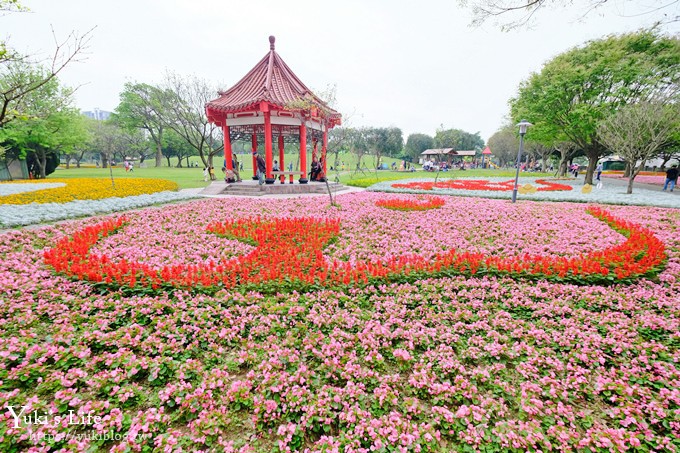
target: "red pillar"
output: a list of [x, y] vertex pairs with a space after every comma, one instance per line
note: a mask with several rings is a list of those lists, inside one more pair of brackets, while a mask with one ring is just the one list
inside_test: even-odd
[[233, 161], [229, 127], [225, 123], [222, 128], [224, 137], [224, 151], [225, 165], [227, 170], [233, 170]]
[[270, 114], [269, 110], [264, 112], [265, 130], [265, 149], [266, 171], [266, 184], [273, 184], [274, 181], [272, 173], [273, 165], [273, 146], [272, 131]]
[[323, 140], [322, 147], [323, 172], [324, 177], [326, 177], [327, 173], [327, 151], [328, 135], [327, 128], [324, 124]]
[[257, 161], [256, 157], [258, 144], [257, 141], [257, 136], [255, 132], [255, 129], [253, 127], [252, 142], [252, 153], [253, 175], [253, 179], [257, 181]]
[[306, 141], [306, 125], [303, 117], [300, 127], [300, 164], [301, 176], [299, 180], [300, 184], [305, 184], [308, 182], [307, 175], [307, 160], [306, 150], [307, 146]]
[[[280, 171], [285, 171], [285, 167], [284, 158], [285, 158], [284, 151], [284, 138], [282, 134], [280, 134], [278, 138], [279, 158], [279, 167]], [[280, 178], [281, 183], [284, 184], [285, 182], [285, 175], [281, 175]]]

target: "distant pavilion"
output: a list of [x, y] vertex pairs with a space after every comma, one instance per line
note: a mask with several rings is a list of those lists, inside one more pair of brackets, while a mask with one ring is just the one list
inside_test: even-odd
[[341, 115], [330, 107], [306, 87], [275, 51], [275, 36], [269, 36], [270, 51], [237, 83], [227, 91], [219, 92], [219, 98], [206, 103], [206, 112], [208, 120], [222, 128], [224, 137], [224, 154], [227, 170], [233, 170], [232, 159], [232, 141], [250, 138], [252, 143], [253, 179], [257, 179], [256, 154], [260, 143], [264, 145], [266, 168], [266, 184], [273, 184], [275, 180], [273, 173], [273, 143], [277, 141], [279, 154], [279, 170], [285, 170], [284, 155], [284, 143], [300, 143], [300, 174], [299, 183], [307, 184], [307, 142], [312, 142], [312, 159], [317, 159], [317, 144], [321, 142], [321, 159], [323, 174], [327, 175], [327, 158], [328, 130], [341, 123]]
[[453, 148], [441, 148], [439, 149], [428, 149], [422, 152], [421, 155], [420, 163], [423, 163], [427, 159], [436, 157], [440, 160], [449, 159], [456, 157], [462, 158], [468, 156], [476, 156], [476, 150], [456, 150]]

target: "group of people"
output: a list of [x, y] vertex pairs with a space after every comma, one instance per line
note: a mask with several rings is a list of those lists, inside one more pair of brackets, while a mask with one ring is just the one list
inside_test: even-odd
[[323, 161], [318, 161], [314, 158], [311, 165], [310, 178], [311, 181], [324, 182], [326, 181], [325, 177], [323, 173]]
[[[309, 177], [311, 181], [325, 182], [325, 176], [323, 170], [323, 161], [319, 161], [315, 158], [312, 162]], [[261, 185], [265, 183], [266, 173], [266, 162], [260, 153], [252, 153], [256, 156], [257, 174], [258, 183]], [[273, 166], [273, 171], [281, 171], [278, 161], [274, 159]], [[293, 164], [289, 162], [288, 171], [293, 171]]]
[[570, 167], [570, 173], [576, 178], [578, 177], [579, 169], [580, 169], [580, 165], [576, 163], [573, 163]]
[[232, 157], [232, 168], [228, 170], [227, 165], [226, 158], [223, 164], [222, 170], [224, 174], [225, 183], [241, 182], [242, 180], [240, 176], [240, 172], [243, 168], [243, 163], [239, 164], [239, 162], [234, 154]]
[[134, 170], [134, 163], [126, 160], [124, 164], [125, 171], [128, 172], [133, 172]]
[[207, 180], [213, 181], [217, 178], [215, 178], [214, 167], [212, 166], [208, 166], [210, 167], [204, 167], [203, 171], [204, 181], [205, 182], [209, 181]]

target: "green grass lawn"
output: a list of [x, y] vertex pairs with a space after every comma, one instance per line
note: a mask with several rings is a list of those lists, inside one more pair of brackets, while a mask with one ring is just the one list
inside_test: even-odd
[[[427, 178], [433, 178], [438, 174], [435, 172], [427, 172], [423, 171], [409, 172], [401, 172], [386, 170], [381, 171], [359, 172], [342, 172], [338, 175], [334, 172], [330, 172], [329, 176], [331, 181], [335, 180], [337, 175], [340, 182], [346, 185], [361, 187], [368, 187], [378, 182], [404, 179]], [[515, 176], [515, 170], [510, 169], [506, 170], [486, 169], [473, 169], [464, 171], [456, 170], [439, 173], [439, 179], [465, 178], [476, 177], [484, 178], [487, 177], [506, 177], [512, 180]], [[519, 176], [546, 177], [554, 176], [550, 173], [523, 173]]]
[[[167, 160], [163, 158], [161, 167], [155, 167], [153, 159], [145, 161], [141, 167], [138, 163], [132, 173], [126, 172], [121, 164], [112, 168], [114, 178], [140, 177], [147, 178], [167, 179], [176, 182], [181, 189], [206, 187], [209, 183], [203, 182], [203, 165], [198, 157], [193, 157], [189, 160], [193, 163], [198, 163], [199, 167], [184, 168], [176, 168], [177, 160], [172, 157], [171, 161], [172, 167], [167, 167]], [[61, 165], [53, 174], [48, 175], [47, 179], [54, 178], [109, 178], [109, 169], [95, 168], [77, 168], [73, 165], [68, 169]], [[253, 174], [252, 158], [250, 154], [238, 154], [237, 158], [244, 168], [241, 175], [242, 179], [249, 179]], [[354, 154], [340, 154], [339, 161], [344, 163], [346, 169], [355, 168], [357, 159]], [[292, 161], [294, 170], [299, 169], [299, 154], [285, 154], [284, 159], [285, 170], [288, 170], [288, 166]], [[223, 179], [223, 174], [221, 170], [223, 163], [223, 158], [215, 158], [214, 162], [216, 179]], [[363, 166], [370, 168], [373, 164], [373, 158], [369, 156], [362, 160]], [[330, 171], [330, 167], [334, 165], [334, 156], [329, 156], [328, 166], [332, 181], [336, 171]], [[383, 157], [382, 162], [390, 165], [394, 162], [400, 163], [398, 159]], [[312, 161], [311, 152], [307, 156], [308, 172]], [[273, 157], [278, 161], [278, 153]], [[350, 174], [349, 170], [341, 173]], [[371, 175], [369, 171], [365, 173]]]
[[[402, 172], [387, 170], [379, 170], [349, 171], [356, 167], [356, 156], [351, 154], [342, 154], [338, 159], [345, 164], [345, 171], [330, 170], [333, 163], [333, 157], [329, 156], [329, 181], [339, 180], [342, 184], [359, 187], [367, 187], [381, 181], [420, 178], [434, 178], [437, 172]], [[190, 188], [199, 188], [207, 186], [210, 182], [203, 182], [203, 167], [182, 168], [168, 167], [165, 158], [162, 167], [153, 167], [153, 161], [147, 161], [143, 167], [136, 166], [133, 173], [126, 172], [122, 166], [113, 167], [113, 178], [123, 178], [136, 177], [166, 179], [176, 182], [181, 189]], [[497, 169], [475, 169], [463, 171], [457, 170], [439, 173], [439, 178], [444, 179], [467, 177], [501, 177], [514, 178], [516, 172], [512, 169], [503, 170]], [[109, 169], [95, 168], [73, 168], [67, 169], [60, 167], [53, 174], [48, 176], [48, 180], [52, 178], [109, 178]], [[238, 155], [239, 161], [243, 163], [244, 170], [240, 176], [244, 179], [248, 179], [253, 175], [252, 166], [252, 160], [250, 155]], [[286, 154], [284, 163], [287, 171], [289, 162], [293, 162], [294, 170], [299, 167], [298, 154]], [[215, 159], [215, 174], [218, 179], [224, 178], [221, 169], [224, 159]], [[373, 167], [373, 158], [369, 156], [362, 160], [363, 166], [369, 168]], [[400, 160], [388, 157], [384, 157], [381, 161], [389, 166], [394, 162], [399, 164]], [[547, 173], [521, 173], [537, 177], [548, 177], [554, 175]], [[311, 152], [308, 158], [308, 167], [311, 163]], [[199, 161], [195, 156], [192, 161]], [[176, 164], [176, 160], [171, 163]]]
[[[176, 168], [164, 167], [134, 168], [134, 172], [125, 172], [124, 168], [120, 167], [114, 167], [112, 169], [114, 178], [145, 178], [164, 179], [176, 182], [181, 189], [190, 188], [198, 188], [207, 186], [210, 182], [203, 182], [203, 168]], [[72, 167], [69, 169], [60, 168], [46, 178], [48, 182], [50, 178], [110, 178], [109, 169], [95, 168], [78, 168]], [[216, 173], [217, 178], [221, 176]]]

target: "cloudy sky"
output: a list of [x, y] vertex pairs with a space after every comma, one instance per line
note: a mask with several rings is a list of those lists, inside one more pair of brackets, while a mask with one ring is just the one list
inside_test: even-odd
[[[635, 30], [650, 23], [649, 16], [638, 16], [640, 6], [657, 0], [615, 0], [582, 19], [578, 9], [560, 9], [538, 13], [533, 27], [504, 33], [493, 22], [472, 29], [470, 11], [459, 6], [457, 0], [347, 0], [335, 2], [306, 0], [116, 0], [22, 0], [31, 12], [0, 15], [0, 33], [18, 50], [47, 58], [54, 48], [52, 29], [60, 40], [73, 31], [81, 33], [94, 27], [86, 61], [69, 66], [60, 78], [66, 85], [79, 86], [75, 101], [82, 110], [114, 110], [125, 81], [159, 83], [167, 69], [184, 75], [194, 74], [224, 90], [234, 84], [269, 51], [268, 35], [276, 35], [276, 50], [307, 86], [318, 92], [333, 84], [337, 90], [337, 109], [344, 114], [347, 126], [397, 126], [407, 134], [417, 132], [433, 135], [441, 125], [480, 133], [485, 140], [505, 122], [508, 99], [515, 95], [519, 83], [559, 53], [605, 35]], [[670, 24], [664, 31], [678, 33], [678, 24]]]

